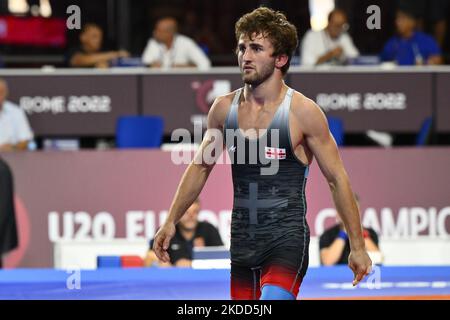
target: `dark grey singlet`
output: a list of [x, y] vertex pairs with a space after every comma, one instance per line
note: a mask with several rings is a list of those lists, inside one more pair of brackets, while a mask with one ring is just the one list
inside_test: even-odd
[[[234, 193], [234, 198], [231, 227], [231, 260], [233, 264], [245, 266], [253, 266], [260, 265], [273, 256], [302, 270], [307, 264], [307, 259], [309, 243], [309, 228], [305, 217], [307, 208], [305, 193], [305, 188], [309, 167], [303, 164], [295, 155], [291, 144], [288, 120], [291, 102], [294, 90], [289, 88], [283, 101], [277, 110], [266, 132], [257, 139], [249, 139], [244, 136], [238, 125], [238, 108], [241, 94], [244, 90], [240, 88], [236, 93], [224, 125], [224, 141], [232, 163], [232, 174]], [[275, 139], [278, 133], [279, 139]]]

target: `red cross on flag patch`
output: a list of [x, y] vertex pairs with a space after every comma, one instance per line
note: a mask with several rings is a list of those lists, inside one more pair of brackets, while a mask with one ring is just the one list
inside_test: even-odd
[[286, 159], [286, 149], [284, 148], [282, 148], [268, 147], [266, 145], [265, 150], [265, 158], [268, 159]]

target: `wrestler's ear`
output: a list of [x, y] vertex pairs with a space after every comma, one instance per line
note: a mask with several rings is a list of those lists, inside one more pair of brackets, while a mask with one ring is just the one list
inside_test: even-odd
[[281, 55], [276, 56], [275, 62], [275, 66], [278, 68], [281, 68], [286, 65], [289, 59], [288, 55], [284, 54], [279, 54]]

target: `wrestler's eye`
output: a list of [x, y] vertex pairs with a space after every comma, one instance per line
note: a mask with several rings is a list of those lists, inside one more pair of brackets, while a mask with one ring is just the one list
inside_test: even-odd
[[256, 46], [251, 46], [252, 50], [256, 52], [258, 52], [262, 51], [262, 47], [260, 46], [258, 46], [254, 45]]

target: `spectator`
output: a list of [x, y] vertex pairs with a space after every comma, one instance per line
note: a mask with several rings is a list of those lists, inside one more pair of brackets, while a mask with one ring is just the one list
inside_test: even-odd
[[0, 78], [0, 152], [4, 151], [25, 150], [28, 148], [28, 144], [34, 137], [33, 133], [30, 126], [25, 113], [20, 107], [11, 102], [6, 100], [8, 93], [8, 86], [6, 81]]
[[413, 13], [416, 18], [417, 26], [417, 30], [423, 31], [427, 30], [432, 33], [436, 41], [441, 49], [444, 49], [445, 41], [447, 30], [447, 20], [450, 7], [450, 1], [446, 0], [398, 0], [398, 9]]
[[[328, 266], [339, 264], [348, 264], [348, 256], [350, 252], [350, 246], [349, 239], [342, 221], [337, 214], [336, 219], [338, 224], [328, 229], [321, 235], [319, 240], [320, 258], [321, 264]], [[363, 235], [365, 239], [365, 246], [369, 254], [372, 254], [371, 258], [374, 263], [381, 263], [381, 253], [378, 246], [378, 236], [374, 230], [370, 228], [363, 228]], [[355, 194], [355, 198], [359, 209], [359, 198]], [[373, 255], [375, 259], [372, 259]]]
[[[191, 267], [191, 263], [193, 258], [193, 247], [218, 246], [224, 246], [218, 231], [214, 226], [207, 222], [198, 222], [198, 216], [200, 209], [200, 202], [198, 198], [182, 217], [176, 227], [176, 233], [170, 244], [168, 251], [171, 260], [169, 264], [158, 264], [162, 266]], [[159, 262], [157, 257], [152, 249], [153, 245], [153, 239], [150, 242], [149, 250], [144, 260], [145, 266], [151, 266]]]
[[69, 52], [67, 61], [70, 67], [83, 68], [108, 68], [113, 60], [130, 56], [128, 52], [124, 50], [114, 51], [102, 51], [103, 35], [103, 30], [96, 24], [88, 23], [83, 26], [79, 37], [80, 45]]
[[304, 36], [301, 47], [301, 65], [319, 65], [324, 64], [343, 65], [347, 63], [349, 59], [356, 58], [360, 53], [353, 43], [351, 38], [346, 31], [348, 29], [347, 16], [343, 10], [339, 9], [333, 9], [328, 16], [328, 25], [325, 29], [318, 31], [309, 30]]
[[417, 30], [417, 17], [410, 11], [402, 9], [397, 11], [396, 22], [395, 20], [398, 35], [393, 36], [385, 45], [380, 57], [382, 61], [394, 61], [399, 65], [437, 65], [442, 63], [441, 51], [437, 43], [434, 38], [424, 33]]
[[210, 68], [211, 64], [208, 58], [199, 46], [191, 39], [183, 35], [177, 33], [178, 26], [176, 20], [171, 17], [165, 17], [157, 20], [153, 33], [153, 37], [148, 42], [142, 56], [143, 63], [154, 68], [162, 68], [167, 69], [171, 68], [192, 67], [196, 67], [201, 70], [205, 70]]
[[439, 0], [435, 1], [430, 1], [430, 17], [434, 36], [440, 48], [448, 53], [448, 49], [450, 49], [448, 46], [450, 41], [448, 31], [448, 19], [450, 11], [450, 1], [446, 0]]
[[0, 270], [2, 267], [2, 256], [14, 249], [18, 246], [18, 240], [15, 216], [15, 211], [13, 197], [13, 180], [11, 171], [8, 165], [0, 157]]
[[[20, 150], [27, 150], [28, 142], [34, 137], [24, 111], [12, 103], [6, 100], [8, 93], [8, 86], [5, 80], [0, 79], [0, 152]], [[0, 268], [2, 268], [2, 256], [17, 247], [18, 243], [13, 196], [13, 179], [11, 171], [7, 163], [0, 158]]]

